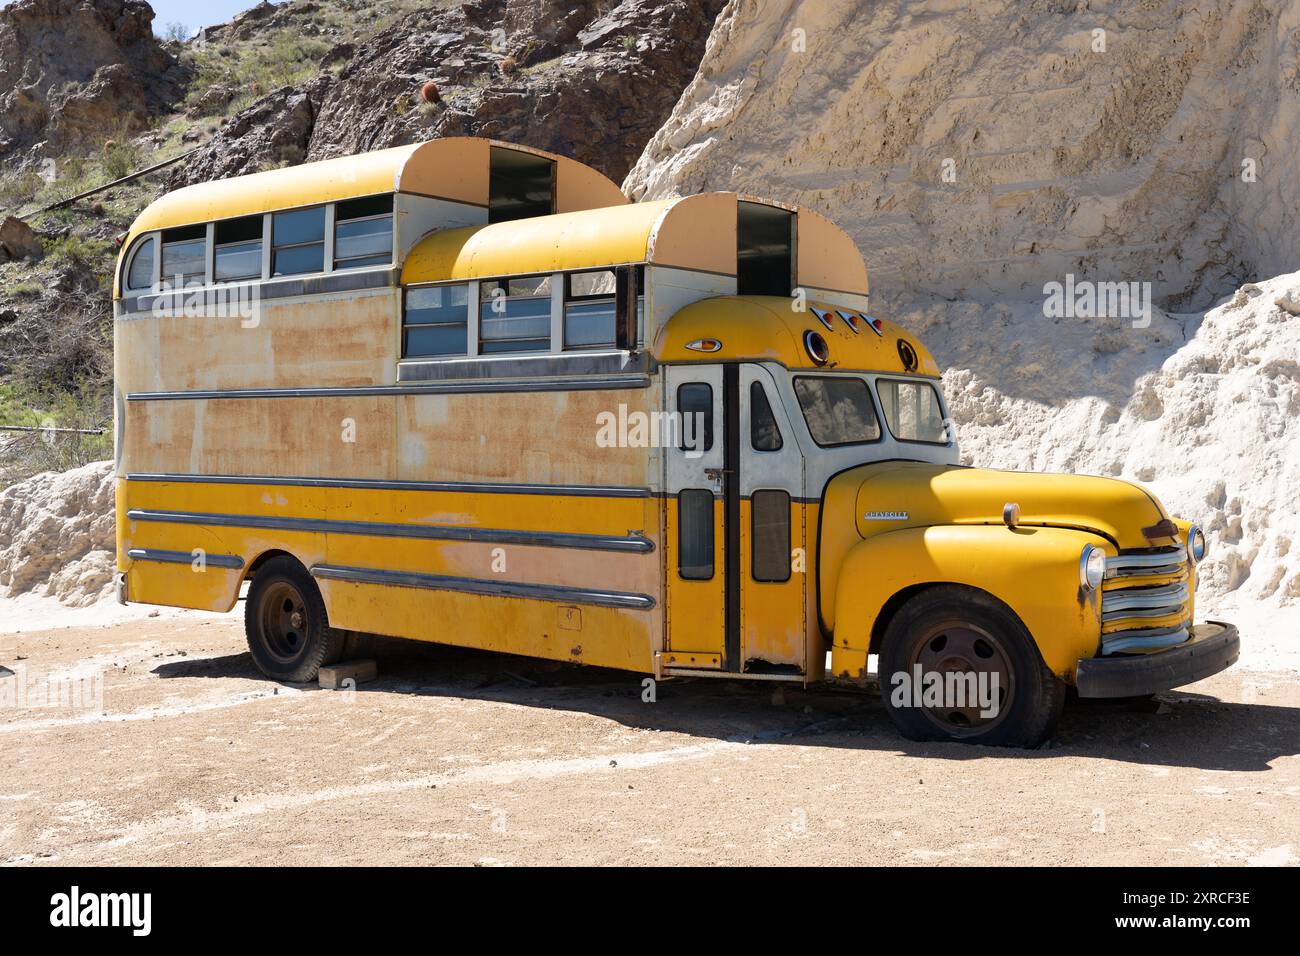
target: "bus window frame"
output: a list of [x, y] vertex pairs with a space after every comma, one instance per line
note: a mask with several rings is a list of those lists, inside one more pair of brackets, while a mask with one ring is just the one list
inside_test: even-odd
[[[270, 210], [269, 236], [265, 239], [270, 250], [269, 280], [284, 280], [332, 273], [334, 221], [333, 202], [308, 204], [301, 206]], [[324, 213], [323, 235], [321, 240], [288, 244], [281, 246], [275, 242], [274, 216], [305, 212], [321, 208]], [[278, 251], [318, 245], [322, 245], [322, 269], [278, 274], [275, 271], [275, 258]]]
[[[608, 267], [575, 269], [561, 273], [563, 289], [561, 348], [563, 352], [606, 351], [617, 349], [619, 319], [617, 289], [618, 283], [617, 266]], [[604, 302], [610, 303], [614, 321], [613, 338], [607, 342], [588, 344], [568, 344], [567, 338], [569, 327], [568, 321], [570, 304], [579, 305]], [[614, 288], [608, 293], [578, 295], [572, 294], [572, 279], [576, 276], [607, 272], [614, 281]]]
[[[213, 242], [214, 222], [201, 222], [186, 225], [166, 227], [157, 231], [158, 241], [157, 265], [158, 287], [161, 291], [179, 291], [185, 289], [200, 288], [211, 284], [213, 264]], [[162, 271], [168, 245], [182, 245], [201, 242], [203, 246], [202, 262], [203, 267], [201, 272], [179, 274], [182, 282], [175, 284], [172, 280], [177, 279], [176, 275], [169, 277]], [[167, 240], [167, 232], [175, 233], [189, 230], [202, 231], [202, 238], [177, 239]]]
[[[352, 197], [331, 203], [333, 214], [328, 216], [331, 231], [330, 254], [331, 260], [328, 272], [391, 268], [394, 264], [398, 242], [397, 232], [396, 193], [378, 193], [365, 196]], [[353, 257], [340, 260], [337, 256], [338, 229], [341, 224], [373, 221], [384, 218], [389, 219], [389, 259], [383, 263], [347, 264], [360, 259], [374, 257]], [[390, 207], [388, 212], [346, 219], [338, 219], [338, 206], [343, 204], [387, 197], [390, 201]]]
[[[494, 358], [500, 356], [532, 356], [556, 354], [554, 347], [554, 336], [556, 289], [557, 281], [564, 282], [565, 273], [547, 272], [543, 273], [523, 273], [492, 277], [482, 277], [474, 281], [478, 298], [473, 304], [476, 316], [475, 327], [475, 356]], [[487, 351], [483, 349], [482, 327], [483, 323], [482, 309], [484, 305], [490, 305], [493, 300], [482, 300], [483, 288], [506, 286], [507, 294], [504, 299], [528, 299], [545, 300], [549, 303], [548, 312], [548, 328], [545, 336], [546, 344], [542, 349], [499, 349]], [[549, 279], [551, 284], [546, 295], [518, 296], [508, 296], [509, 283], [529, 279]], [[520, 339], [512, 341], [541, 341], [542, 335], [528, 339]], [[427, 285], [450, 284], [446, 283], [428, 283]]]
[[[929, 378], [892, 375], [873, 376], [870, 384], [873, 396], [879, 407], [880, 420], [895, 442], [936, 447], [952, 447], [954, 439], [947, 424], [949, 418], [940, 389], [935, 387], [935, 382]], [[935, 400], [940, 416], [940, 422], [947, 439], [940, 442], [901, 437], [896, 434], [884, 411], [884, 401], [878, 392], [879, 382], [918, 385], [928, 385]]]
[[[252, 213], [245, 216], [227, 217], [211, 221], [211, 231], [212, 241], [210, 245], [208, 272], [214, 285], [220, 284], [225, 285], [263, 281], [266, 277], [268, 234], [268, 218], [266, 214]], [[217, 248], [243, 245], [249, 245], [254, 242], [259, 242], [259, 270], [257, 274], [237, 277], [221, 278], [217, 276]], [[217, 243], [217, 229], [223, 223], [255, 218], [261, 221], [261, 236], [256, 240], [250, 239], [224, 243]]]
[[[818, 371], [814, 373], [801, 373], [790, 375], [790, 391], [808, 435], [819, 448], [832, 449], [878, 445], [883, 443], [888, 430], [883, 418], [882, 410], [878, 406], [873, 380], [860, 374], [831, 373]], [[877, 420], [878, 434], [875, 439], [824, 444], [814, 435], [795, 386], [798, 379], [813, 378], [856, 380], [862, 382], [866, 389], [867, 396]]]
[[[122, 262], [122, 271], [119, 278], [120, 298], [124, 299], [137, 297], [148, 294], [156, 294], [160, 289], [161, 249], [161, 231], [155, 230], [140, 234], [132, 244]], [[154, 260], [149, 284], [141, 287], [130, 286], [130, 273], [136, 258], [150, 240], [155, 241]]]
[[[398, 362], [427, 362], [454, 361], [478, 357], [476, 341], [478, 323], [476, 303], [480, 284], [479, 280], [458, 279], [421, 283], [401, 286], [400, 309], [398, 328]], [[431, 355], [406, 355], [407, 309], [407, 300], [410, 292], [433, 288], [465, 286], [467, 290], [466, 315], [466, 349], [464, 353]]]

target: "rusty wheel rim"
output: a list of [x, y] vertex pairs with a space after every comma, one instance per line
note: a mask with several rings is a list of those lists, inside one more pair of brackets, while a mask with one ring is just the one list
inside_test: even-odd
[[[932, 672], [943, 675], [946, 688], [949, 674], [963, 675], [974, 674], [978, 695], [973, 702], [968, 694], [965, 700], [947, 699], [939, 706], [923, 705], [919, 708], [926, 718], [945, 733], [954, 736], [970, 736], [988, 731], [1004, 720], [1014, 693], [1014, 674], [1007, 651], [1002, 641], [992, 633], [967, 621], [950, 621], [927, 629], [914, 641], [908, 662], [910, 675], [915, 675], [918, 665], [923, 676]], [[996, 701], [992, 716], [981, 706], [980, 700]], [[990, 696], [983, 697], [986, 688]]]
[[280, 661], [289, 662], [296, 659], [306, 644], [310, 621], [303, 597], [297, 588], [286, 582], [276, 582], [269, 587], [263, 599], [261, 619], [263, 633], [268, 650]]

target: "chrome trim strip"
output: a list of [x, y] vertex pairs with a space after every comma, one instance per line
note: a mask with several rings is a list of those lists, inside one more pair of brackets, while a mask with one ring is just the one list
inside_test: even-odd
[[581, 485], [559, 485], [475, 482], [417, 481], [237, 475], [209, 475], [154, 473], [131, 473], [125, 477], [129, 481], [263, 485], [436, 492], [627, 498], [650, 498], [654, 493], [649, 487]]
[[1137, 647], [1162, 647], [1180, 644], [1186, 641], [1191, 634], [1187, 623], [1169, 628], [1142, 629], [1116, 632], [1112, 634], [1103, 636], [1101, 653], [1104, 655]]
[[515, 379], [375, 386], [286, 388], [206, 389], [183, 391], [138, 392], [127, 394], [127, 401], [299, 398], [389, 396], [408, 396], [433, 394], [488, 393], [519, 393], [563, 391], [640, 389], [649, 387], [652, 379], [647, 375], [621, 375], [604, 377]]
[[130, 520], [179, 524], [336, 534], [409, 538], [622, 552], [627, 553], [648, 553], [654, 551], [654, 542], [639, 535], [617, 536], [479, 528], [286, 517], [163, 511], [147, 509], [132, 509], [126, 514]]
[[[1126, 609], [1181, 608], [1188, 598], [1188, 589], [1186, 583], [1179, 582], [1159, 587], [1109, 591], [1103, 592], [1102, 599], [1103, 621], [1108, 613], [1125, 611]], [[1124, 617], [1123, 613], [1114, 613], [1113, 617]]]
[[1119, 575], [1170, 573], [1181, 570], [1187, 559], [1183, 548], [1171, 548], [1161, 552], [1142, 554], [1125, 554], [1107, 557], [1106, 564], [1106, 577], [1110, 578]]
[[649, 352], [635, 352], [607, 349], [598, 351], [576, 351], [536, 355], [459, 357], [438, 359], [404, 358], [398, 364], [398, 382], [403, 383], [546, 376], [654, 374], [656, 368], [655, 360]]
[[[192, 552], [186, 552], [156, 549], [137, 548], [128, 550], [127, 554], [132, 560], [191, 565], [196, 559]], [[213, 554], [203, 554], [204, 564], [215, 567], [238, 570], [243, 568], [245, 561], [240, 557], [235, 555]]]
[[1184, 605], [1180, 603], [1146, 608], [1103, 612], [1102, 617], [1103, 624], [1108, 624], [1116, 620], [1156, 618], [1177, 614], [1184, 610]]
[[551, 585], [544, 585], [364, 568], [324, 565], [317, 565], [310, 570], [315, 578], [357, 583], [436, 590], [447, 590], [491, 596], [509, 597], [637, 610], [649, 610], [655, 606], [655, 599], [648, 595], [628, 592], [595, 590]]
[[124, 316], [151, 313], [156, 305], [165, 310], [183, 309], [187, 301], [197, 296], [202, 296], [206, 307], [244, 293], [262, 300], [398, 287], [400, 283], [401, 266], [383, 266], [360, 270], [349, 270], [264, 280], [258, 279], [200, 285], [157, 292], [147, 291], [131, 297], [123, 296], [120, 302]]

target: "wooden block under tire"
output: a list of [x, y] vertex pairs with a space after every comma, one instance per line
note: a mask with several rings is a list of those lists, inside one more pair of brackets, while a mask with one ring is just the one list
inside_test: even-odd
[[[321, 667], [318, 678], [319, 686], [326, 689], [339, 689], [375, 679], [378, 675], [377, 665], [374, 660], [368, 659], [345, 662]], [[346, 685], [347, 680], [352, 680], [353, 685]]]

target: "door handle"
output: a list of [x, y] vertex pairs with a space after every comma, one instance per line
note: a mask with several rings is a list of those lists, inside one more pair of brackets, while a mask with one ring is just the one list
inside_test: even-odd
[[718, 481], [722, 480], [725, 475], [732, 474], [734, 470], [725, 468], [716, 467], [709, 467], [704, 470], [705, 475], [709, 480]]

